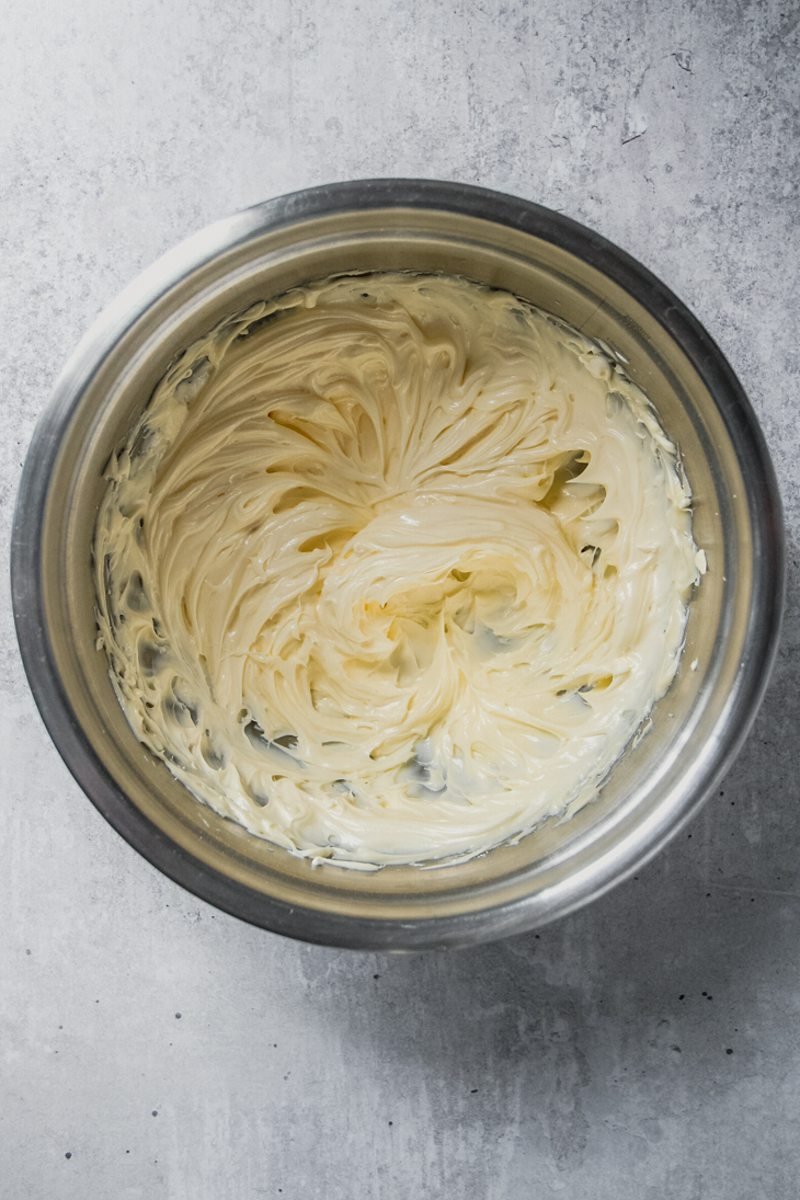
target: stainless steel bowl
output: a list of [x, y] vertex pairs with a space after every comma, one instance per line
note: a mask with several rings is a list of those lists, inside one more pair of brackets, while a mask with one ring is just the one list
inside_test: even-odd
[[[753, 720], [774, 655], [782, 607], [784, 558], [780, 501], [771, 463], [751, 407], [722, 353], [684, 305], [639, 263], [588, 229], [542, 207], [481, 189], [426, 181], [382, 180], [327, 186], [273, 200], [217, 223], [182, 244], [138, 278], [95, 323], [65, 368], [28, 452], [15, 515], [12, 558], [14, 612], [26, 671], [43, 719], [69, 768], [97, 808], [134, 847], [168, 876], [222, 909], [270, 930], [316, 942], [367, 948], [408, 949], [478, 942], [542, 924], [587, 902], [631, 874], [687, 821], [729, 766]], [[175, 354], [222, 317], [294, 285], [333, 273], [396, 268], [461, 274], [523, 296], [613, 347], [655, 402], [667, 430], [679, 444], [694, 493], [695, 537], [708, 553], [709, 572], [691, 605], [683, 667], [653, 716], [653, 731], [625, 756], [598, 798], [569, 821], [551, 821], [531, 836], [465, 864], [434, 871], [395, 867], [369, 874], [315, 867], [253, 837], [195, 801], [135, 739], [111, 690], [105, 657], [96, 651], [90, 549], [104, 466]]]

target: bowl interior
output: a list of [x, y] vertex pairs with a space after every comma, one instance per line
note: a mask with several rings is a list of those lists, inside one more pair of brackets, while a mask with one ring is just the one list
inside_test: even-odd
[[[281, 928], [276, 912], [303, 914], [305, 937], [349, 941], [348, 935], [328, 936], [326, 921], [343, 928], [351, 918], [386, 924], [377, 942], [388, 945], [414, 942], [413, 923], [460, 921], [458, 940], [469, 940], [468, 926], [494, 911], [494, 935], [520, 923], [515, 907], [524, 903], [527, 926], [572, 907], [655, 848], [705, 790], [719, 765], [718, 742], [736, 696], [737, 677], [748, 640], [759, 533], [752, 519], [736, 412], [720, 410], [711, 394], [702, 361], [681, 349], [673, 334], [676, 319], [605, 273], [602, 243], [594, 254], [588, 241], [579, 255], [547, 238], [470, 214], [427, 207], [382, 207], [306, 215], [274, 226], [255, 209], [195, 240], [131, 288], [81, 348], [61, 379], [53, 425], [60, 435], [47, 485], [39, 558], [44, 624], [63, 699], [72, 716], [72, 734], [92, 749], [82, 780], [100, 809], [136, 844], [144, 827], [162, 859], [171, 852], [194, 864], [200, 894], [213, 895], [202, 880], [226, 879], [238, 898], [227, 906], [256, 921]], [[137, 741], [121, 712], [109, 682], [105, 655], [96, 650], [90, 551], [104, 468], [175, 353], [226, 316], [289, 288], [330, 274], [389, 269], [447, 272], [512, 291], [607, 344], [653, 401], [665, 428], [679, 446], [694, 496], [694, 537], [707, 554], [709, 570], [691, 603], [685, 652], [677, 678], [653, 714], [653, 728], [620, 762], [598, 798], [568, 820], [551, 820], [530, 836], [467, 863], [437, 869], [393, 867], [373, 874], [311, 865], [251, 836], [193, 799]]]

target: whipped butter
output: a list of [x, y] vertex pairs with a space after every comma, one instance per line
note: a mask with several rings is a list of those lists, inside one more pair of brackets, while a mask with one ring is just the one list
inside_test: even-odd
[[250, 307], [194, 344], [169, 368], [123, 448], [111, 458], [94, 544], [99, 636], [119, 700], [137, 736], [195, 796], [260, 837], [317, 861], [362, 868], [474, 855], [589, 800], [675, 675], [682, 647], [687, 598], [705, 563], [692, 538], [689, 491], [672, 445], [646, 397], [597, 343], [507, 294], [446, 277], [386, 274], [332, 279]]

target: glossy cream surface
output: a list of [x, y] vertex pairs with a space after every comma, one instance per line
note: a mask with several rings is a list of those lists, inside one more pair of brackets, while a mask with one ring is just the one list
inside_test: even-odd
[[313, 860], [365, 868], [473, 855], [587, 801], [668, 687], [680, 657], [688, 596], [705, 563], [692, 538], [688, 486], [649, 401], [599, 345], [509, 295], [452, 278], [385, 274], [329, 280], [250, 307], [189, 348], [168, 370], [126, 444], [111, 460], [94, 538], [99, 636], [121, 704], [137, 736], [199, 798], [260, 836]]

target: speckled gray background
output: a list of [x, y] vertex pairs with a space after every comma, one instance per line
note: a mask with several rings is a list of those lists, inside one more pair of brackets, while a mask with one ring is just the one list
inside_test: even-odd
[[781, 478], [790, 532], [790, 589], [784, 639], [765, 708], [739, 761], [700, 819], [643, 873], [591, 908], [535, 935], [451, 956], [389, 959], [301, 947], [249, 928], [208, 908], [159, 876], [107, 827], [72, 781], [42, 729], [19, 664], [3, 572], [1, 616], [0, 1055], [0, 1195], [11, 1200], [219, 1200], [459, 1197], [618, 1200], [795, 1200], [800, 1187], [800, 807], [798, 792], [798, 482], [800, 212], [799, 15], [796, 4], [581, 0], [537, 5], [513, 2], [173, 0], [13, 0], [4, 8], [0, 70], [0, 353], [3, 554], [23, 451], [60, 365], [89, 321], [131, 276], [186, 233], [223, 214], [282, 191], [336, 178], [399, 174], [463, 178], [539, 200], [593, 225], [648, 264], [694, 308], [732, 359], [762, 420]]

